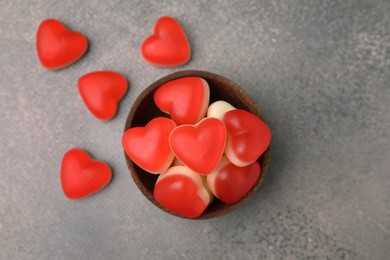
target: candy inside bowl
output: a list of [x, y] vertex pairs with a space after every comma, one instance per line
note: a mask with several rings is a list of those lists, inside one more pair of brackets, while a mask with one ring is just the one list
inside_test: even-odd
[[[253, 196], [260, 186], [266, 174], [270, 157], [268, 144], [271, 137], [271, 133], [263, 121], [263, 117], [256, 105], [248, 95], [238, 85], [226, 78], [210, 72], [193, 70], [174, 72], [158, 80], [145, 89], [138, 97], [135, 101], [130, 111], [125, 124], [124, 131], [124, 137], [128, 130], [138, 128], [144, 127], [149, 124], [154, 119], [155, 123], [166, 124], [166, 131], [172, 131], [169, 137], [171, 147], [176, 143], [172, 141], [178, 129], [185, 131], [181, 128], [190, 127], [192, 124], [181, 124], [180, 119], [175, 119], [176, 124], [170, 126], [168, 118], [174, 118], [174, 115], [170, 115], [162, 111], [156, 104], [155, 95], [159, 87], [169, 82], [188, 77], [197, 77], [202, 79], [208, 83], [208, 93], [209, 101], [207, 105], [222, 100], [228, 103], [238, 110], [243, 111], [243, 115], [236, 115], [242, 118], [249, 116], [246, 120], [249, 122], [255, 120], [262, 121], [260, 131], [266, 130], [268, 141], [261, 143], [264, 147], [261, 153], [250, 166], [243, 165], [229, 167], [236, 167], [240, 171], [241, 167], [250, 167], [252, 172], [258, 172], [257, 177], [247, 177], [254, 179], [249, 190], [237, 200], [233, 200], [226, 203], [213, 194], [215, 193], [215, 187], [207, 187], [207, 183], [210, 183], [209, 171], [200, 174], [201, 182], [196, 177], [201, 169], [192, 170], [197, 166], [192, 166], [179, 152], [179, 148], [173, 147], [175, 150], [174, 156], [179, 158], [172, 159], [173, 157], [169, 159], [169, 172], [172, 172], [172, 167], [177, 170], [182, 169], [183, 172], [188, 172], [187, 177], [204, 185], [206, 187], [199, 192], [209, 203], [200, 215], [191, 215], [181, 214], [180, 211], [168, 209], [156, 200], [156, 195], [161, 203], [160, 193], [154, 191], [158, 178], [164, 176], [167, 167], [164, 168], [164, 173], [159, 174], [162, 168], [158, 169], [154, 172], [145, 170], [146, 167], [141, 167], [130, 158], [123, 138], [122, 140], [125, 150], [125, 158], [132, 177], [137, 186], [144, 195], [154, 204], [161, 209], [175, 216], [200, 219], [206, 219], [223, 215], [236, 209]], [[213, 172], [230, 162], [227, 158], [235, 160], [227, 149], [231, 142], [229, 144], [229, 122], [224, 121], [227, 129], [225, 146], [219, 159], [219, 166], [214, 168]], [[214, 142], [214, 139], [221, 139], [224, 134], [221, 132], [214, 136], [210, 142]], [[235, 118], [232, 118], [230, 128], [234, 128]], [[203, 119], [198, 122], [194, 125], [200, 125], [207, 120]], [[178, 137], [176, 144], [180, 147], [181, 141]], [[210, 199], [206, 194], [205, 189], [211, 195]], [[150, 158], [151, 162], [156, 159]], [[207, 121], [212, 121], [209, 117]], [[223, 120], [213, 120], [223, 122]], [[190, 166], [190, 171], [186, 165]], [[165, 201], [170, 201], [170, 197]], [[218, 125], [218, 122], [212, 122]]]

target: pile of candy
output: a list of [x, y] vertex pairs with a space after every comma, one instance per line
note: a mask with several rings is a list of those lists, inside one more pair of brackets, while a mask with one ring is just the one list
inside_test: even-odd
[[271, 138], [271, 132], [267, 125], [256, 116], [244, 110], [236, 109], [226, 101], [216, 101], [209, 106], [209, 85], [204, 79], [197, 77], [183, 77], [168, 82], [158, 87], [154, 93], [154, 101], [157, 107], [162, 111], [169, 114], [170, 118], [164, 117], [155, 117], [143, 127], [134, 127], [127, 130], [123, 135], [122, 142], [125, 152], [133, 162], [146, 171], [152, 174], [160, 174], [155, 185], [154, 194], [156, 201], [166, 208], [182, 216], [190, 218], [199, 217], [212, 201], [214, 196], [223, 202], [229, 204], [237, 202], [251, 189], [260, 176], [260, 165], [257, 160], [269, 146]]
[[[260, 176], [261, 171], [258, 159], [268, 147], [271, 139], [271, 132], [267, 125], [256, 116], [244, 110], [237, 109], [223, 100], [209, 104], [210, 96], [209, 84], [203, 79], [198, 77], [183, 77], [166, 83], [158, 87], [154, 93], [154, 101], [157, 107], [170, 116], [153, 118], [146, 126], [130, 128], [123, 134], [122, 143], [127, 156], [136, 164], [149, 173], [159, 175], [154, 190], [154, 197], [162, 206], [182, 216], [192, 218], [199, 216], [213, 200], [214, 196], [223, 202], [229, 204], [237, 202], [251, 189]], [[83, 34], [68, 29], [59, 20], [47, 19], [40, 24], [37, 32], [36, 45], [38, 57], [42, 65], [49, 70], [56, 70], [71, 65], [85, 55], [88, 48], [88, 41]], [[93, 159], [85, 150], [74, 148], [66, 152], [63, 158], [61, 168], [61, 182], [64, 193], [69, 199], [80, 199], [91, 195], [104, 188], [111, 180], [112, 172], [107, 163]], [[171, 67], [186, 64], [191, 58], [191, 49], [186, 34], [175, 19], [165, 16], [156, 21], [152, 35], [146, 38], [141, 46], [141, 57], [150, 64], [161, 67]], [[116, 114], [119, 103], [129, 89], [127, 79], [116, 71], [95, 71], [81, 76], [78, 81], [78, 88], [81, 99], [91, 114], [101, 120], [111, 120]]]

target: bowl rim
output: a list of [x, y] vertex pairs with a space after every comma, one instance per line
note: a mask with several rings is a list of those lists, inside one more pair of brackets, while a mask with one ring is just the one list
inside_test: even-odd
[[[143, 90], [134, 101], [126, 118], [125, 125], [123, 130], [123, 134], [127, 130], [132, 127], [133, 120], [139, 106], [145, 98], [154, 91], [161, 85], [169, 81], [180, 78], [191, 76], [204, 78], [207, 82], [207, 78], [212, 78], [224, 82], [229, 85], [230, 88], [235, 90], [238, 94], [241, 102], [250, 108], [250, 112], [254, 114], [264, 121], [264, 118], [258, 106], [251, 98], [244, 89], [228, 78], [212, 72], [201, 70], [182, 70], [171, 73], [156, 80]], [[263, 182], [266, 175], [267, 175], [270, 158], [270, 145], [265, 152], [258, 158], [261, 168], [260, 177], [250, 191], [238, 201], [232, 204], [226, 204], [221, 202], [223, 205], [215, 211], [208, 212], [207, 209], [199, 216], [195, 218], [188, 218], [180, 215], [162, 206], [155, 200], [153, 195], [146, 188], [142, 181], [141, 181], [135, 168], [136, 166], [124, 151], [124, 154], [127, 166], [131, 176], [137, 187], [146, 198], [153, 204], [165, 212], [178, 217], [188, 219], [208, 219], [218, 217], [224, 215], [233, 211], [244, 204], [246, 202], [256, 193]], [[219, 200], [215, 197], [214, 200]]]

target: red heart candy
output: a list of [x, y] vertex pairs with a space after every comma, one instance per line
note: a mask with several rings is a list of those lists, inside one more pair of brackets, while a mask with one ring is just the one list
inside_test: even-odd
[[227, 128], [228, 136], [225, 153], [230, 161], [234, 164], [240, 167], [244, 167], [256, 161], [261, 154], [268, 148], [271, 140], [271, 132], [267, 124], [253, 114], [244, 110], [232, 110], [225, 113], [223, 120]]
[[63, 157], [61, 169], [61, 182], [63, 191], [66, 196], [71, 199], [78, 199], [86, 197], [93, 194], [102, 189], [110, 182], [112, 175], [111, 169], [105, 162], [92, 159], [88, 153], [83, 150], [75, 148], [68, 151]]
[[144, 41], [141, 47], [141, 55], [146, 61], [154, 65], [168, 67], [181, 65], [187, 63], [190, 58], [191, 54], [190, 46], [185, 33], [178, 22], [172, 17], [165, 16], [158, 19], [155, 24], [153, 34]]
[[261, 172], [260, 164], [256, 161], [249, 165], [245, 167], [239, 167], [233, 164], [224, 156], [216, 169], [211, 174], [207, 175], [207, 183], [209, 188], [214, 195], [223, 202], [229, 204], [234, 203], [238, 201], [247, 194], [254, 185], [260, 176], [260, 170]]
[[157, 202], [161, 204], [164, 207], [182, 216], [189, 218], [194, 218], [200, 216], [211, 201], [211, 195], [204, 186], [200, 176], [187, 167], [183, 166], [175, 166], [170, 168], [164, 173], [159, 176], [155, 185], [154, 192], [154, 196]]
[[128, 88], [127, 79], [120, 74], [112, 71], [97, 71], [86, 74], [78, 80], [78, 87], [80, 95], [89, 111], [97, 118], [103, 120], [108, 120], [113, 118], [117, 111], [118, 102], [125, 94]]
[[123, 134], [122, 141], [122, 145], [126, 153], [133, 162], [146, 171], [156, 174], [164, 172], [170, 165], [173, 161], [174, 157], [169, 145], [169, 136], [171, 132], [177, 125], [170, 119], [162, 117], [153, 118], [145, 127], [134, 127], [129, 129]]
[[205, 116], [208, 106], [210, 93], [208, 84], [204, 79], [197, 77], [184, 77], [182, 78], [176, 79], [159, 86], [154, 95], [154, 101], [158, 108], [164, 112], [169, 114], [174, 121], [179, 125], [184, 124], [193, 124], [197, 123]]
[[65, 67], [73, 63], [82, 57], [88, 48], [88, 43], [85, 36], [78, 32], [68, 30], [60, 21], [53, 19], [47, 19], [40, 24], [36, 36], [36, 46], [39, 59], [42, 65], [48, 69], [57, 69]]
[[196, 125], [182, 125], [175, 128], [172, 132], [169, 138], [169, 142], [173, 152], [178, 159], [185, 165], [200, 174], [207, 174], [213, 171], [217, 166], [222, 156], [225, 146], [227, 135], [225, 125], [219, 119], [213, 118], [205, 118]]

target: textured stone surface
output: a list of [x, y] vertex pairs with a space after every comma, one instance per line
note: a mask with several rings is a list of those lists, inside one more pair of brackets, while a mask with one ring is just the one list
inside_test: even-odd
[[[390, 2], [386, 0], [304, 1], [101, 1], [14, 1], [0, 0], [0, 249], [0, 259], [387, 259], [390, 254], [390, 68]], [[143, 197], [132, 181], [126, 167], [120, 141], [126, 115], [137, 95], [148, 85], [162, 76], [181, 69], [204, 69], [227, 76], [247, 90], [262, 110], [273, 132], [271, 165], [264, 184], [254, 198], [238, 210], [221, 218], [204, 221], [191, 221], [175, 218], [160, 211]], [[35, 33], [40, 21], [49, 17], [60, 19], [71, 28], [83, 32], [89, 39], [90, 49], [84, 58], [72, 66], [56, 72], [45, 70], [38, 62], [35, 50]], [[105, 160], [113, 167], [114, 179], [104, 191], [84, 200], [70, 201], [65, 198], [60, 187], [59, 170], [62, 157], [67, 150], [75, 146], [86, 149], [96, 158]], [[187, 33], [193, 49], [192, 61], [182, 67], [167, 69], [156, 68], [145, 63], [139, 56], [140, 44], [151, 32], [154, 21], [162, 15], [170, 15], [178, 19]], [[129, 79], [130, 89], [120, 106], [119, 113], [111, 122], [100, 122], [92, 117], [81, 102], [76, 86], [77, 78], [88, 72], [103, 69], [117, 70]]]

